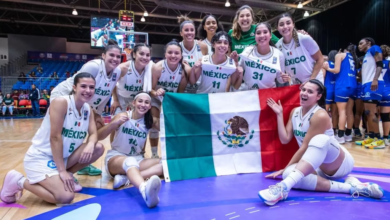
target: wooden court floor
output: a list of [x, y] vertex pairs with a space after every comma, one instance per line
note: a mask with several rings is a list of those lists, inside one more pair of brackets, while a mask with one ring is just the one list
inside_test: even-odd
[[[23, 160], [25, 154], [31, 143], [32, 138], [42, 122], [42, 119], [0, 119], [0, 185], [3, 184], [5, 174], [10, 170], [14, 169], [20, 172], [24, 173]], [[0, 220], [16, 220], [28, 218], [51, 210], [58, 207], [47, 203], [25, 190], [23, 196], [17, 203], [26, 207], [26, 209], [16, 208], [0, 207]], [[389, 147], [379, 150], [368, 150], [356, 145], [353, 143], [348, 143], [344, 145], [354, 157], [355, 161], [355, 166], [360, 167], [366, 167], [390, 169], [390, 152]], [[99, 159], [93, 165], [103, 170], [102, 176], [81, 176], [75, 175], [78, 179], [82, 186], [86, 187], [103, 188], [112, 189], [112, 182], [105, 172], [103, 163], [105, 154]], [[82, 194], [76, 194], [74, 202], [85, 200], [93, 196]], [[106, 150], [110, 149], [109, 139], [103, 141]], [[150, 157], [150, 145], [147, 143], [146, 153], [146, 157]]]

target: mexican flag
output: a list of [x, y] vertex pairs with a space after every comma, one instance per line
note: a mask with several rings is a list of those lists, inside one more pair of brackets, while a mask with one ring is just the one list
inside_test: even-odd
[[299, 106], [299, 85], [270, 89], [223, 93], [203, 94], [189, 94], [165, 93], [160, 119], [160, 135], [162, 154], [162, 163], [166, 182], [181, 180], [244, 173], [267, 172], [284, 168], [298, 148], [295, 138], [288, 144], [283, 146], [278, 138], [276, 114], [267, 104], [267, 99], [271, 97], [276, 101], [280, 99], [284, 110], [284, 119], [286, 124], [293, 108]]

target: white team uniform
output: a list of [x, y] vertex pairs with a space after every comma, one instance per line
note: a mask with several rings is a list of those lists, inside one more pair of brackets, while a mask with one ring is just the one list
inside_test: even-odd
[[245, 72], [243, 79], [246, 85], [246, 90], [259, 89], [276, 88], [275, 79], [277, 79], [281, 84], [284, 81], [281, 79], [281, 75], [284, 71], [284, 56], [282, 52], [275, 48], [270, 46], [270, 53], [266, 55], [262, 55], [258, 53], [256, 46], [247, 46], [244, 50], [240, 55], [240, 60], [239, 65], [242, 66]]
[[231, 75], [236, 71], [236, 67], [232, 59], [228, 57], [224, 63], [217, 65], [213, 63], [212, 59], [212, 55], [207, 55], [202, 58], [201, 78], [197, 93], [203, 94], [214, 93], [225, 92], [226, 90], [228, 80]]
[[[315, 60], [311, 56], [320, 50], [318, 44], [309, 36], [298, 33], [299, 45], [296, 45], [294, 39], [291, 40], [290, 44], [287, 45], [283, 43], [283, 37], [277, 42], [276, 47], [281, 51], [282, 51], [285, 57], [285, 67], [288, 74], [293, 77], [297, 79], [302, 83], [310, 79], [315, 64]], [[324, 81], [322, 70], [321, 70], [316, 78], [323, 83]]]
[[[334, 132], [332, 128], [325, 131], [325, 135], [330, 136], [330, 141], [329, 143], [332, 147], [327, 148], [329, 149], [327, 155], [338, 155], [341, 150], [345, 152], [345, 157], [343, 162], [337, 172], [333, 176], [329, 176], [321, 171], [319, 167], [316, 171], [317, 174], [327, 179], [339, 179], [346, 176], [351, 172], [354, 165], [354, 160], [350, 153], [342, 146], [337, 141], [334, 136]], [[310, 119], [317, 111], [323, 109], [317, 105], [316, 105], [311, 109], [304, 115], [302, 115], [302, 107], [296, 107], [291, 118], [293, 127], [293, 133], [298, 143], [299, 147], [301, 147], [305, 136], [309, 129], [310, 125]], [[325, 144], [323, 143], [319, 143], [318, 145]]]
[[[95, 87], [95, 93], [92, 99], [87, 103], [100, 115], [101, 115], [107, 102], [109, 101], [112, 92], [120, 77], [121, 73], [120, 67], [115, 68], [108, 78], [107, 75], [104, 60], [100, 59], [96, 59], [88, 62], [82, 66], [78, 73], [85, 72], [89, 73], [95, 77], [96, 84]], [[57, 97], [67, 95], [71, 93], [74, 82], [74, 77], [78, 74], [76, 74], [72, 77], [71, 77], [57, 85], [53, 90], [51, 94], [50, 101], [54, 100]]]
[[[31, 184], [37, 183], [43, 180], [48, 176], [58, 175], [58, 171], [55, 163], [53, 157], [50, 140], [50, 132], [51, 128], [50, 119], [50, 108], [49, 108], [40, 127], [33, 138], [32, 143], [25, 156], [24, 161], [24, 167], [26, 172], [27, 178]], [[91, 111], [90, 105], [85, 102], [79, 113], [76, 109], [73, 95], [60, 97], [67, 100], [67, 110], [62, 127], [62, 142], [64, 163], [66, 168], [68, 158], [83, 142], [88, 134], [89, 122]]]
[[[147, 65], [142, 73], [139, 73], [136, 69], [133, 61], [128, 61], [130, 62], [129, 67], [127, 72], [118, 82], [116, 86], [117, 97], [120, 104], [121, 109], [117, 107], [115, 114], [126, 111], [129, 104], [133, 108], [131, 102], [133, 101], [136, 94], [142, 91], [144, 91], [145, 75], [150, 74], [151, 68], [153, 64], [153, 61], [150, 61], [148, 65]], [[110, 100], [113, 102], [113, 99]]]
[[[202, 54], [200, 45], [198, 45], [198, 41], [196, 40], [194, 40], [194, 45], [192, 49], [190, 50], [188, 50], [184, 47], [183, 42], [180, 42], [183, 52], [183, 60], [187, 61], [191, 68], [192, 67], [193, 67], [195, 63], [203, 57], [203, 54]], [[195, 85], [192, 85], [188, 84], [185, 90], [186, 93], [196, 93], [197, 90], [200, 83], [200, 81], [201, 77], [200, 77]]]
[[213, 53], [212, 49], [212, 45], [211, 42], [209, 42], [207, 38], [202, 41], [207, 45], [208, 49], [208, 55], [212, 55]]
[[[164, 89], [166, 93], [167, 92], [171, 92], [176, 93], [184, 73], [182, 69], [182, 65], [180, 63], [177, 67], [175, 71], [171, 71], [169, 68], [166, 60], [164, 60], [162, 64], [162, 68], [161, 75], [157, 83], [156, 90], [156, 91], [160, 88]], [[152, 106], [156, 107], [156, 108], [160, 109], [161, 105], [161, 101], [157, 98], [152, 97]]]
[[128, 114], [129, 120], [124, 123], [116, 130], [113, 142], [111, 143], [112, 149], [108, 151], [105, 160], [105, 165], [107, 173], [111, 176], [108, 169], [108, 163], [111, 158], [115, 156], [130, 156], [135, 157], [139, 164], [144, 158], [141, 153], [144, 147], [149, 129], [147, 129], [143, 117], [141, 119], [135, 120], [131, 118], [132, 114], [132, 111], [125, 112]]

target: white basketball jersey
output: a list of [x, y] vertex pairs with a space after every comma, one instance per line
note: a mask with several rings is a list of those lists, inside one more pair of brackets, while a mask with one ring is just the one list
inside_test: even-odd
[[[305, 136], [310, 126], [310, 120], [314, 113], [321, 109], [323, 109], [317, 105], [316, 105], [311, 109], [304, 115], [302, 115], [302, 107], [299, 107], [295, 108], [294, 112], [291, 119], [292, 121], [293, 129], [293, 133], [298, 143], [299, 147], [301, 147]], [[332, 137], [334, 136], [334, 132], [332, 128], [329, 129], [325, 131], [325, 135], [331, 136]]]
[[[277, 42], [276, 47], [281, 51], [282, 51], [285, 57], [285, 69], [287, 73], [291, 76], [293, 76], [297, 79], [302, 83], [310, 79], [315, 64], [315, 60], [311, 56], [307, 48], [305, 48], [301, 41], [302, 37], [302, 34], [298, 33], [299, 46], [298, 44], [296, 47], [294, 39], [292, 39], [291, 44], [287, 45], [283, 43], [283, 37]], [[324, 82], [324, 79], [322, 71], [315, 77], [322, 82]]]
[[117, 94], [121, 96], [126, 98], [130, 97], [134, 98], [137, 93], [143, 90], [145, 71], [150, 71], [150, 68], [147, 67], [152, 64], [151, 62], [147, 65], [142, 73], [138, 73], [138, 72], [135, 67], [133, 61], [130, 61], [129, 67], [127, 73], [118, 81], [116, 89], [117, 89]]
[[161, 76], [158, 80], [157, 85], [156, 92], [158, 88], [162, 88], [167, 92], [177, 92], [177, 90], [179, 86], [183, 72], [181, 66], [181, 64], [177, 65], [177, 67], [175, 71], [171, 71], [168, 66], [167, 61], [166, 59], [162, 64]]
[[213, 54], [212, 49], [211, 41], [210, 43], [207, 38], [202, 41], [207, 45], [208, 49], [208, 55], [212, 55]]
[[256, 46], [247, 46], [244, 50], [240, 55], [240, 66], [242, 66], [245, 72], [243, 79], [249, 90], [263, 89], [272, 88], [276, 88], [275, 80], [278, 76], [280, 79], [282, 70], [281, 66], [280, 57], [280, 51], [273, 47], [270, 47], [271, 51], [268, 55], [262, 55], [258, 53]]
[[[80, 110], [81, 114], [76, 110], [75, 105], [73, 94], [69, 96], [65, 96], [59, 97], [66, 99], [68, 104], [67, 106], [67, 110], [62, 127], [63, 158], [67, 158], [82, 144], [88, 133], [90, 114], [91, 110], [89, 104], [85, 103]], [[30, 148], [34, 148], [45, 154], [49, 156], [53, 155], [51, 150], [50, 135], [51, 130], [50, 117], [49, 110], [50, 112], [50, 107], [49, 107], [41, 125], [32, 140], [32, 144]]]
[[225, 92], [226, 90], [227, 82], [230, 76], [236, 71], [236, 67], [232, 59], [228, 57], [224, 63], [217, 65], [213, 63], [212, 59], [212, 55], [206, 55], [208, 56], [203, 56], [202, 61], [202, 68], [200, 84], [198, 88], [197, 93], [205, 94], [212, 93]]
[[203, 55], [201, 51], [201, 47], [198, 44], [197, 40], [194, 40], [194, 45], [192, 49], [190, 50], [188, 50], [184, 47], [183, 42], [180, 42], [181, 48], [182, 46], [183, 54], [183, 60], [187, 61], [189, 63], [190, 67], [193, 67], [196, 61], [197, 61], [203, 57]]
[[146, 141], [147, 135], [149, 130], [145, 126], [144, 118], [139, 119], [134, 121], [131, 117], [132, 115], [132, 111], [127, 111], [128, 116], [130, 119], [124, 123], [116, 130], [113, 142], [111, 143], [112, 149], [127, 155], [132, 156], [139, 155], [143, 149]]
[[[366, 53], [363, 61], [362, 70], [362, 82], [363, 86], [364, 84], [372, 82], [374, 78], [376, 71], [376, 64], [375, 57], [374, 57], [376, 53], [382, 53], [382, 51], [379, 46], [375, 45], [374, 44]], [[378, 81], [383, 81], [383, 74], [380, 74], [378, 78]]]

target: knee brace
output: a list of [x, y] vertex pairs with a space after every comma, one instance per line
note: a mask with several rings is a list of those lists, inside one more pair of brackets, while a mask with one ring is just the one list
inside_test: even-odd
[[127, 172], [130, 168], [135, 167], [138, 169], [139, 169], [139, 164], [136, 159], [135, 157], [127, 157], [124, 161], [122, 165], [122, 167], [125, 171], [127, 174]]
[[308, 145], [308, 147], [306, 151], [302, 157], [302, 159], [311, 164], [314, 169], [317, 169], [324, 161], [327, 154], [329, 144], [330, 140], [330, 137], [324, 134], [320, 134], [313, 137], [310, 141]]
[[159, 131], [157, 129], [153, 128], [152, 129], [151, 128], [149, 132], [149, 136], [151, 139], [155, 139], [159, 138]]
[[[317, 183], [317, 175], [311, 174], [308, 175], [304, 177], [293, 186], [294, 190], [295, 189], [312, 190], [311, 191], [315, 190]], [[297, 165], [298, 164], [293, 164], [286, 168], [284, 172], [283, 173], [283, 179], [286, 179], [289, 174], [294, 170]]]
[[382, 122], [390, 122], [390, 113], [380, 113], [381, 118]]

